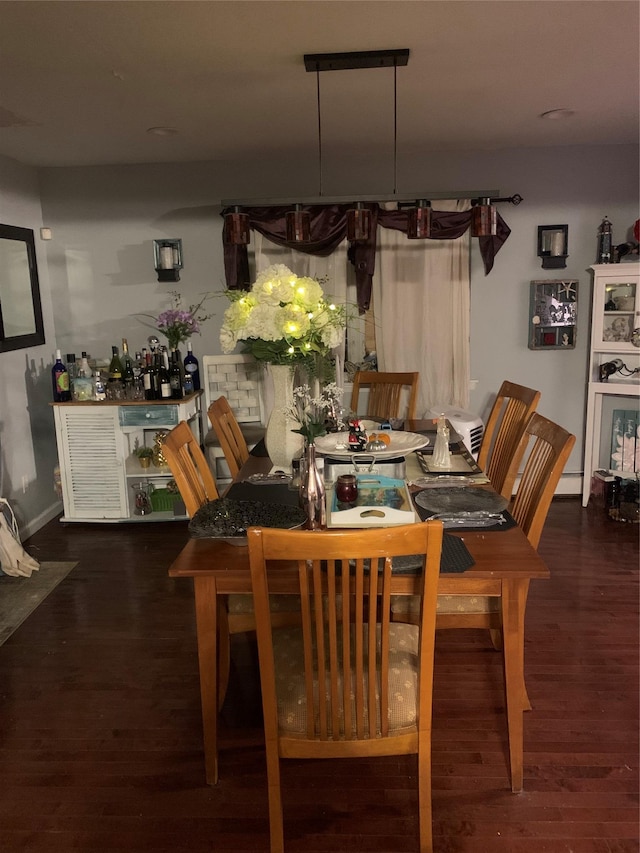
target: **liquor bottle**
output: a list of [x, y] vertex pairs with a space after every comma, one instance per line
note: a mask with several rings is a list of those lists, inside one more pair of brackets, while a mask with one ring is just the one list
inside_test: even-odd
[[168, 356], [166, 351], [159, 358], [158, 378], [159, 398], [162, 399], [170, 399], [172, 395], [171, 390], [170, 377], [168, 368], [165, 365], [164, 356]]
[[53, 396], [54, 402], [67, 402], [71, 400], [71, 395], [69, 387], [69, 374], [61, 357], [61, 352], [58, 348], [56, 351], [56, 359], [51, 372], [52, 376]]
[[75, 379], [77, 375], [77, 369], [76, 358], [74, 353], [67, 353], [66, 356], [66, 368], [69, 375], [69, 389], [71, 394], [73, 395], [73, 387]]
[[193, 384], [193, 390], [200, 390], [201, 386], [200, 382], [199, 365], [198, 359], [193, 354], [190, 340], [187, 344], [187, 354], [184, 359], [184, 368], [186, 373], [190, 374]]
[[183, 399], [182, 376], [178, 355], [175, 349], [172, 348], [169, 374], [172, 399]]
[[89, 364], [87, 353], [86, 351], [82, 351], [81, 356], [81, 361], [80, 365], [84, 373], [85, 377], [91, 378], [93, 374], [92, 370]]
[[612, 242], [613, 238], [612, 231], [612, 224], [605, 216], [598, 230], [598, 246], [597, 263], [602, 264], [607, 264], [612, 262]]
[[142, 354], [139, 350], [135, 352], [135, 357], [133, 361], [133, 371], [134, 379], [141, 377], [146, 363], [142, 356]]
[[121, 359], [122, 373], [122, 381], [126, 388], [132, 387], [134, 376], [134, 364], [128, 350], [128, 343], [126, 339], [122, 339], [122, 355]]
[[72, 394], [74, 400], [79, 402], [88, 401], [92, 399], [94, 395], [94, 390], [92, 378], [92, 372], [85, 352], [80, 361], [76, 378], [73, 384], [73, 389]]
[[112, 357], [108, 368], [109, 382], [118, 381], [122, 380], [122, 364], [119, 355], [117, 346], [112, 346]]
[[102, 379], [99, 370], [96, 370], [94, 378], [94, 401], [102, 401], [106, 400], [106, 391], [105, 384]]

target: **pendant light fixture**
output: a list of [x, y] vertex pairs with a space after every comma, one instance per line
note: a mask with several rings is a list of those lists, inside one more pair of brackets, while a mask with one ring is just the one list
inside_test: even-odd
[[472, 208], [472, 212], [471, 233], [473, 237], [480, 237], [495, 236], [497, 233], [497, 211], [490, 198], [480, 198]]
[[235, 206], [233, 210], [225, 215], [224, 220], [224, 242], [230, 245], [248, 245], [250, 242], [250, 232], [249, 215], [241, 212], [240, 206]]
[[407, 236], [410, 239], [423, 239], [431, 237], [431, 202], [425, 199], [421, 199], [416, 202], [416, 206], [408, 209]]

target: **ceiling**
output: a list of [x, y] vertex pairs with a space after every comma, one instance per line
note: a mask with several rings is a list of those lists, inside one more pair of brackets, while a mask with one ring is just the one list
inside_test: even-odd
[[[303, 54], [410, 48], [409, 65], [397, 70], [397, 96], [394, 100], [393, 68], [322, 72], [319, 76], [323, 153], [338, 147], [345, 153], [392, 144], [396, 112], [398, 153], [418, 150], [638, 143], [639, 114], [639, 3], [635, 0], [511, 0], [409, 0], [322, 0], [201, 0], [119, 0], [0, 1], [0, 154], [37, 167], [241, 159], [276, 152], [289, 156], [318, 151], [317, 75], [304, 71]], [[568, 119], [545, 120], [540, 114], [557, 108], [574, 112]], [[150, 127], [173, 127], [178, 133], [163, 136], [147, 133]]]

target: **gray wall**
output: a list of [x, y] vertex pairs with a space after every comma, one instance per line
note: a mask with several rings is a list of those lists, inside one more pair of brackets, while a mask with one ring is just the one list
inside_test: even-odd
[[39, 232], [42, 222], [40, 195], [36, 171], [0, 156], [0, 223], [34, 229], [45, 335], [45, 345], [17, 351], [0, 353], [0, 495], [10, 501], [24, 535], [34, 532], [56, 514], [60, 505], [54, 486], [54, 468], [57, 464], [52, 408], [49, 404], [52, 398], [51, 370], [56, 344], [47, 260]]
[[[504, 378], [541, 389], [540, 411], [575, 432], [579, 439], [566, 471], [575, 474], [581, 473], [591, 284], [588, 266], [595, 261], [597, 227], [605, 214], [613, 221], [615, 242], [623, 242], [638, 214], [638, 146], [604, 146], [402, 154], [398, 166], [398, 193], [499, 189], [502, 195], [521, 194], [525, 201], [518, 207], [503, 205], [500, 210], [512, 231], [489, 276], [485, 276], [477, 246], [472, 247], [471, 376], [478, 381], [469, 407], [485, 417], [494, 392]], [[221, 198], [291, 197], [317, 194], [317, 169], [312, 154], [307, 161], [236, 163], [207, 163], [44, 169], [39, 171], [43, 223], [53, 231], [53, 241], [40, 244], [45, 296], [53, 306], [56, 344], [65, 352], [86, 349], [94, 356], [107, 356], [111, 346], [127, 336], [131, 349], [141, 348], [150, 332], [136, 314], [156, 314], [167, 306], [172, 285], [158, 283], [153, 268], [153, 238], [182, 237], [185, 265], [178, 288], [188, 304], [207, 291], [221, 292], [224, 286], [219, 205]], [[527, 349], [530, 281], [563, 277], [580, 280], [577, 346], [574, 350], [541, 352]], [[323, 191], [325, 195], [391, 193], [392, 177], [388, 161], [336, 159], [324, 165]], [[569, 224], [569, 260], [563, 274], [542, 270], [536, 254], [537, 225]], [[216, 314], [193, 343], [197, 355], [219, 353], [218, 332], [226, 301], [220, 294], [208, 304]], [[26, 221], [1, 220], [38, 229], [41, 219], [36, 186], [22, 191], [32, 207]], [[32, 455], [29, 432], [11, 435], [12, 449], [21, 460]], [[14, 356], [0, 355], [1, 375]], [[0, 168], [0, 192], [10, 170]], [[17, 167], [34, 181], [36, 173]], [[13, 380], [22, 383], [25, 366]], [[47, 336], [47, 354], [55, 348]], [[7, 496], [16, 495], [16, 480]]]

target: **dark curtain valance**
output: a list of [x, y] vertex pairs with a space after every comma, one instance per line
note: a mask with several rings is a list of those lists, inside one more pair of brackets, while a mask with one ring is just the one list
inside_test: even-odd
[[[286, 240], [286, 209], [282, 207], [242, 207], [242, 213], [249, 215], [250, 228], [256, 230], [275, 244], [313, 255], [329, 256], [346, 237], [346, 212], [354, 205], [335, 205], [317, 206], [304, 207], [310, 214], [311, 240], [304, 243], [291, 243]], [[347, 256], [355, 268], [358, 306], [361, 311], [368, 309], [370, 303], [375, 261], [377, 225], [407, 233], [408, 214], [406, 210], [385, 210], [377, 204], [366, 204], [371, 213], [371, 238], [365, 242], [352, 243]], [[224, 243], [224, 256], [226, 283], [229, 289], [250, 289], [247, 247], [243, 245], [231, 245]], [[463, 235], [471, 223], [471, 211], [451, 212], [433, 210], [431, 220], [431, 239], [455, 239]], [[497, 211], [497, 232], [495, 236], [478, 238], [486, 275], [491, 271], [496, 255], [510, 234], [509, 228]], [[232, 211], [227, 208], [222, 211], [222, 216]]]

